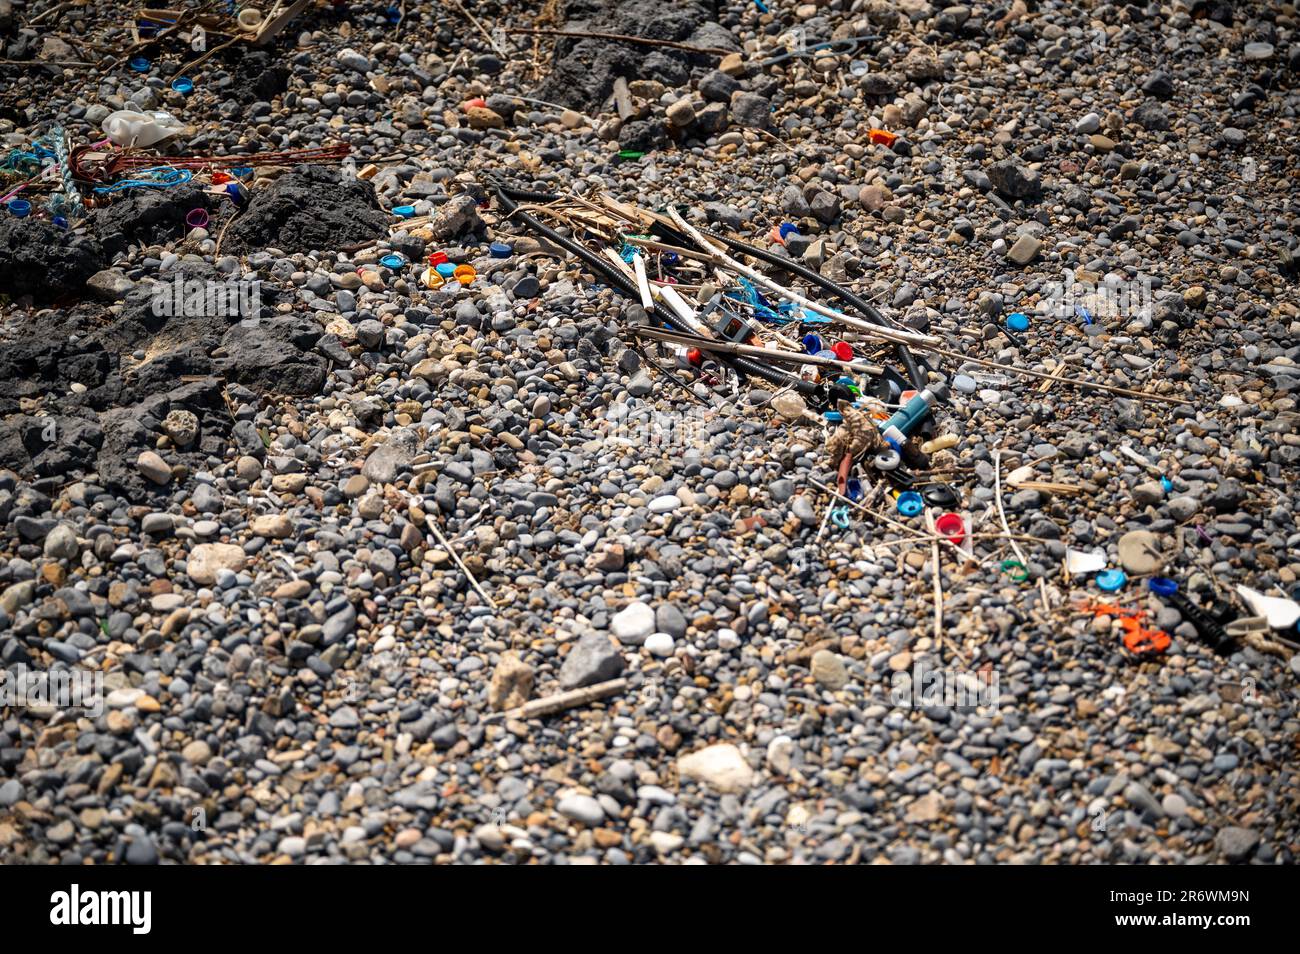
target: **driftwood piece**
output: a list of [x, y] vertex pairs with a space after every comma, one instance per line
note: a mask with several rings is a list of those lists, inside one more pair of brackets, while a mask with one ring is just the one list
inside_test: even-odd
[[504, 713], [506, 717], [516, 719], [530, 719], [552, 714], [589, 703], [621, 692], [627, 687], [627, 681], [624, 677], [568, 691], [529, 701], [520, 707]]
[[310, 4], [311, 0], [296, 0], [290, 6], [271, 16], [264, 20], [251, 42], [255, 46], [262, 46], [269, 42], [277, 35]]

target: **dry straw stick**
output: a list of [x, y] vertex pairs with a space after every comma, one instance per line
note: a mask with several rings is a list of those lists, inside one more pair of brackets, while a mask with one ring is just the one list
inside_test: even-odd
[[505, 715], [511, 718], [524, 720], [552, 714], [592, 702], [619, 693], [627, 687], [627, 681], [623, 677], [582, 688], [567, 691], [527, 702], [522, 706], [509, 711]]
[[470, 583], [480, 597], [484, 599], [489, 606], [496, 610], [497, 605], [478, 582], [451, 544], [440, 531], [432, 515], [428, 514], [426, 518], [426, 525], [460, 568], [466, 575]]

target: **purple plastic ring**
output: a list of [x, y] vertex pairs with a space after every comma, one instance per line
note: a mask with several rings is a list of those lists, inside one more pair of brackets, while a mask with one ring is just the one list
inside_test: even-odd
[[201, 228], [206, 227], [210, 220], [207, 211], [202, 208], [195, 208], [188, 213], [186, 217], [186, 224], [192, 228]]

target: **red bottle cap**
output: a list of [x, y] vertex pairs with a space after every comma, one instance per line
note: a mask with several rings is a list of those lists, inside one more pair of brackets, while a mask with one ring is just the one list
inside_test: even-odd
[[935, 520], [935, 527], [937, 531], [955, 545], [961, 543], [965, 535], [965, 521], [959, 514], [949, 512], [943, 514]]

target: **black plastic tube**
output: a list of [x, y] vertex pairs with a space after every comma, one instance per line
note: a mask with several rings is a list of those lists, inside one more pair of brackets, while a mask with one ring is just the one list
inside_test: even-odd
[[[580, 258], [611, 286], [625, 295], [640, 301], [639, 289], [618, 270], [578, 243], [552, 229], [519, 208], [517, 200], [536, 202], [554, 202], [559, 196], [514, 189], [494, 181], [494, 188], [505, 212], [539, 234]], [[751, 359], [733, 356], [722, 361], [742, 374], [761, 378], [775, 385], [783, 387], [789, 386], [809, 396], [819, 396], [824, 392], [816, 385], [786, 371], [769, 367]], [[661, 303], [655, 303], [653, 310], [655, 317], [679, 331], [692, 334], [696, 333]]]
[[[887, 326], [883, 316], [873, 305], [837, 283], [798, 263], [769, 251], [729, 237], [707, 229], [700, 229], [702, 233], [724, 244], [732, 250], [746, 254], [791, 272], [820, 287], [846, 304], [858, 311], [874, 324]], [[924, 389], [928, 384], [928, 379], [921, 371], [906, 344], [896, 343], [894, 348], [914, 387]]]

